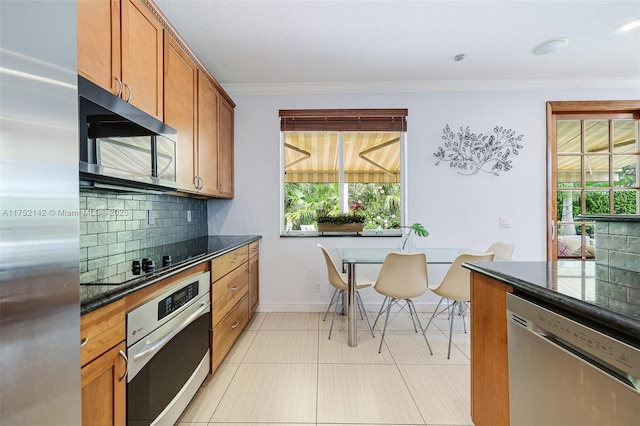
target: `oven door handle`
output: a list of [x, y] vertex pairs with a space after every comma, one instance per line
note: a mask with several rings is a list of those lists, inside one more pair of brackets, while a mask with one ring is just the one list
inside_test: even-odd
[[175, 328], [172, 331], [155, 342], [149, 342], [149, 346], [142, 351], [133, 356], [133, 360], [136, 361], [158, 351], [168, 343], [172, 338], [178, 334], [188, 326], [195, 320], [210, 311], [210, 301], [207, 300], [199, 309], [194, 312]]

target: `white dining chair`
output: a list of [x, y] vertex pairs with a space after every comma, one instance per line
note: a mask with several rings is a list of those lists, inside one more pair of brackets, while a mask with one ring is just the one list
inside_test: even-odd
[[391, 252], [386, 256], [373, 289], [383, 295], [385, 299], [376, 319], [375, 324], [382, 313], [386, 312], [384, 325], [379, 350], [379, 354], [382, 348], [391, 310], [395, 306], [401, 301], [405, 301], [408, 308], [416, 331], [421, 331], [429, 349], [430, 354], [433, 355], [429, 342], [423, 329], [412, 299], [424, 294], [428, 287], [427, 261], [425, 253], [403, 253]]
[[499, 242], [495, 242], [489, 246], [485, 252], [488, 253], [494, 253], [495, 255], [494, 260], [498, 261], [499, 260], [511, 260], [512, 256], [515, 249], [515, 244], [509, 243]]
[[[325, 247], [318, 242], [317, 247], [321, 249], [326, 263], [329, 283], [334, 287], [334, 291], [328, 307], [323, 319], [325, 321], [331, 306], [335, 306], [334, 312], [329, 332], [328, 339], [331, 339], [333, 329], [336, 317], [342, 305], [342, 301], [348, 289], [347, 278], [347, 274], [339, 272]], [[375, 338], [375, 334], [372, 327], [364, 307], [359, 291], [365, 288], [373, 286], [373, 282], [360, 274], [356, 274], [356, 306], [362, 318], [366, 319], [368, 325], [373, 337]]]
[[[494, 261], [494, 253], [472, 254], [464, 253], [457, 256], [451, 265], [441, 283], [437, 286], [429, 289], [441, 298], [424, 330], [426, 332], [434, 317], [445, 311], [449, 311], [449, 341], [447, 358], [450, 359], [452, 334], [454, 318], [458, 315], [462, 317], [464, 331], [466, 334], [466, 326], [465, 319], [468, 305], [465, 303], [470, 301], [470, 271], [462, 266], [463, 262], [486, 261]], [[451, 300], [453, 303], [439, 311], [437, 310], [445, 299]]]

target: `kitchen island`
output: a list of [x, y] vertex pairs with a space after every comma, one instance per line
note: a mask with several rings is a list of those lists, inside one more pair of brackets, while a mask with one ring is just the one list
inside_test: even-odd
[[486, 262], [468, 263], [463, 266], [471, 270], [471, 364], [472, 418], [476, 426], [509, 424], [509, 386], [506, 297], [506, 293], [513, 293], [551, 310], [564, 313], [596, 330], [610, 335], [636, 348], [640, 347], [640, 284], [632, 278], [628, 281], [620, 280], [615, 284], [598, 278], [609, 275], [605, 265], [598, 265], [593, 261], [515, 262]]

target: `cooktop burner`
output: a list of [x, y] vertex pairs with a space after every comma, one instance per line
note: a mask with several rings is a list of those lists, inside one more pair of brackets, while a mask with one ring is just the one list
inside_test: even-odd
[[148, 278], [153, 275], [161, 273], [193, 259], [207, 254], [208, 237], [191, 240], [116, 254], [86, 261], [86, 272], [82, 272], [80, 276], [80, 284], [85, 286], [92, 285], [122, 285], [141, 278]]

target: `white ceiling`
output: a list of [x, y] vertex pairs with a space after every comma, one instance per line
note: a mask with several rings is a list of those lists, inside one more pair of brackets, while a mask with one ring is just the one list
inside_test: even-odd
[[[286, 86], [306, 87], [309, 91], [387, 88], [403, 89], [424, 87], [434, 89], [470, 85], [493, 87], [498, 80], [502, 86], [519, 81], [533, 82], [558, 81], [618, 87], [640, 87], [640, 30], [624, 34], [614, 33], [615, 28], [623, 22], [640, 17], [640, 0], [580, 1], [517, 1], [355, 0], [155, 0], [156, 3], [196, 55], [226, 89], [232, 93], [277, 91]], [[531, 55], [532, 47], [554, 37], [567, 37], [570, 44], [561, 51], [543, 56]], [[468, 55], [462, 62], [455, 62], [452, 57], [460, 53]]]

